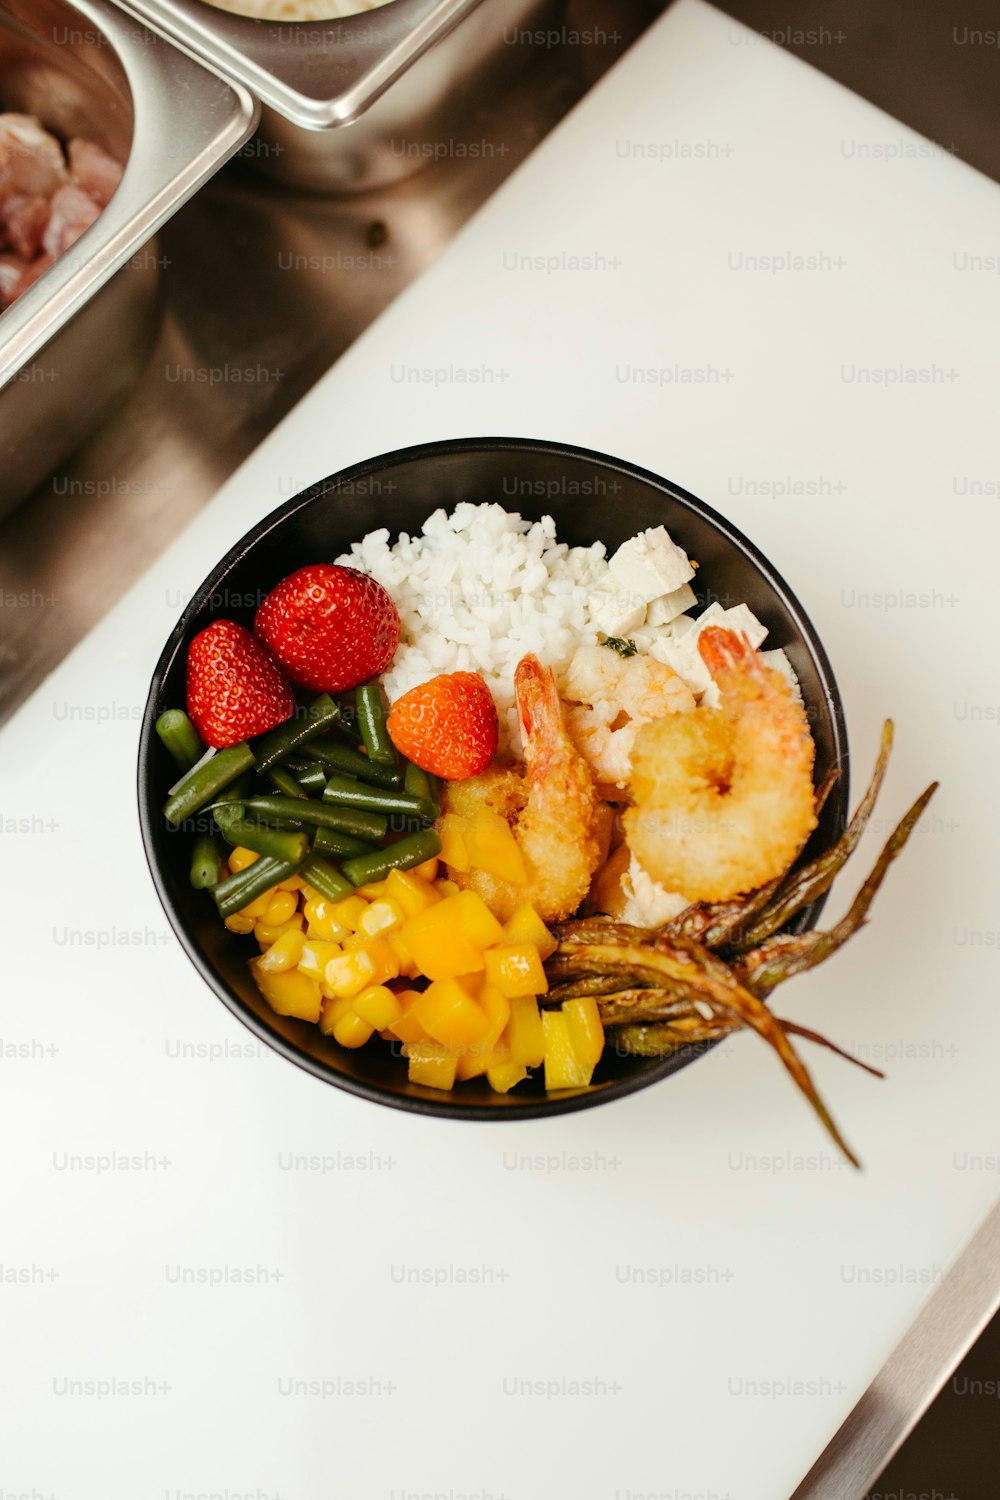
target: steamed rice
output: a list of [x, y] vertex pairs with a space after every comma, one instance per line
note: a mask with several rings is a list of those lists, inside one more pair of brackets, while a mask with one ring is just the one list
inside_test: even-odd
[[368, 11], [384, 5], [389, 0], [205, 0], [215, 8], [254, 19], [265, 20], [302, 22], [334, 19]]

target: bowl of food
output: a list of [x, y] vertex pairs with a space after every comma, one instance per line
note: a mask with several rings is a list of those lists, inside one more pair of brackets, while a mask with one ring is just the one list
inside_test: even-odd
[[774, 986], [821, 961], [856, 929], [922, 805], [915, 808], [846, 916], [829, 935], [814, 932], [825, 892], [859, 839], [883, 774], [892, 730], [887, 726], [874, 783], [846, 828], [849, 750], [833, 669], [801, 605], [764, 556], [723, 517], [688, 492], [627, 462], [563, 444], [503, 438], [443, 441], [384, 455], [330, 477], [281, 506], [238, 542], [207, 577], [173, 629], [153, 674], [138, 755], [141, 834], [157, 891], [180, 942], [209, 987], [260, 1039], [316, 1077], [382, 1104], [462, 1119], [514, 1119], [590, 1107], [661, 1080], [739, 1027], [759, 1032], [832, 1129], [792, 1038], [822, 1039], [774, 1016], [767, 1001]]

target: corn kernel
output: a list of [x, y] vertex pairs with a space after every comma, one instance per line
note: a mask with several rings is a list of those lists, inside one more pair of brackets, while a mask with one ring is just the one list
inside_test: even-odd
[[418, 1041], [406, 1044], [404, 1051], [408, 1058], [408, 1075], [411, 1082], [448, 1091], [454, 1086], [457, 1059], [439, 1044], [432, 1041]]
[[319, 895], [306, 901], [303, 910], [303, 914], [308, 925], [308, 937], [327, 942], [341, 942], [351, 929], [339, 920], [335, 912], [335, 904]]
[[354, 1013], [350, 1011], [338, 1019], [333, 1028], [334, 1039], [341, 1045], [347, 1048], [356, 1048], [365, 1044], [373, 1034], [373, 1027]]
[[348, 998], [341, 998], [325, 996], [322, 1001], [319, 1029], [325, 1035], [332, 1035], [336, 1024], [346, 1015], [352, 1012], [352, 1000]]
[[240, 934], [247, 934], [253, 932], [254, 922], [252, 918], [245, 916], [238, 911], [225, 919], [224, 924], [229, 931]]
[[289, 892], [278, 889], [272, 894], [264, 916], [264, 920], [268, 926], [279, 926], [288, 921], [297, 910], [297, 896]]
[[228, 861], [230, 872], [235, 874], [246, 868], [259, 858], [259, 854], [240, 845], [231, 850]]
[[384, 897], [373, 901], [360, 920], [358, 931], [363, 933], [368, 937], [373, 937], [385, 932], [389, 929], [399, 927], [406, 919], [406, 915], [400, 904], [390, 897]]
[[290, 927], [272, 944], [265, 951], [258, 962], [258, 969], [262, 972], [280, 972], [297, 966], [301, 957], [304, 941], [301, 930]]
[[332, 914], [336, 921], [351, 931], [356, 931], [367, 907], [367, 902], [356, 894], [332, 905]]
[[240, 910], [242, 914], [256, 921], [264, 919], [273, 891], [269, 890]]
[[286, 891], [295, 893], [297, 896], [303, 889], [303, 883], [301, 879], [298, 875], [293, 875], [286, 880], [278, 884], [276, 888], [279, 891]]
[[342, 950], [339, 944], [310, 938], [305, 938], [298, 964], [300, 970], [320, 982], [325, 976], [325, 967], [331, 958], [339, 956]]
[[485, 955], [486, 980], [509, 998], [524, 996], [536, 996], [548, 991], [548, 982], [536, 947], [531, 943], [517, 944], [502, 944], [487, 951]]
[[266, 947], [276, 942], [283, 933], [290, 930], [301, 932], [302, 917], [296, 912], [287, 922], [272, 926], [264, 920], [257, 920], [254, 925], [254, 934], [258, 941]]
[[290, 1016], [315, 1023], [320, 1020], [321, 1004], [320, 988], [316, 982], [293, 968], [278, 972], [269, 972], [260, 968], [261, 959], [251, 960], [250, 968], [261, 991], [273, 1010], [279, 1015]]
[[419, 875], [417, 869], [405, 871], [395, 869], [390, 872], [385, 883], [385, 895], [398, 903], [407, 917], [412, 917], [440, 901], [442, 897], [435, 889], [431, 881]]
[[358, 887], [358, 895], [364, 899], [371, 902], [378, 900], [385, 894], [385, 881], [367, 883]]
[[411, 873], [428, 883], [432, 883], [438, 874], [440, 859], [436, 856], [418, 865], [413, 867]]
[[479, 949], [484, 950], [503, 941], [503, 929], [480, 896], [470, 890], [463, 890], [455, 898], [461, 926], [467, 936]]
[[527, 884], [527, 873], [521, 851], [507, 821], [498, 814], [487, 808], [481, 808], [465, 833], [465, 844], [471, 865], [510, 885], [519, 886]]
[[490, 1022], [485, 1012], [455, 978], [434, 981], [422, 995], [413, 1008], [415, 1017], [431, 1037], [452, 1049], [461, 1049], [481, 1041], [490, 1029]]
[[364, 947], [354, 949], [330, 960], [326, 966], [325, 979], [334, 995], [340, 998], [353, 998], [367, 987], [384, 983], [387, 979], [398, 978], [399, 967], [394, 953], [384, 938], [375, 938], [367, 941]]
[[543, 961], [556, 951], [558, 944], [557, 940], [545, 925], [536, 911], [530, 904], [524, 904], [517, 907], [503, 929], [506, 943], [517, 943], [532, 942], [538, 950]]
[[403, 1014], [403, 1008], [397, 996], [390, 989], [380, 985], [365, 990], [352, 1001], [353, 1012], [374, 1029], [383, 1030], [401, 1018]]

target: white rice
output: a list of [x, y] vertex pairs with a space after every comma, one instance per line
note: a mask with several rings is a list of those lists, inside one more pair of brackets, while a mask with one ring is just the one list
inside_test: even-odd
[[609, 572], [604, 544], [572, 548], [556, 541], [556, 526], [551, 516], [532, 523], [496, 504], [460, 503], [450, 515], [440, 508], [424, 524], [420, 537], [402, 534], [391, 548], [386, 528], [370, 533], [336, 561], [374, 576], [392, 596], [402, 620], [400, 647], [383, 683], [390, 701], [438, 674], [463, 670], [480, 672], [495, 696], [505, 742], [517, 751], [520, 744], [513, 690], [514, 667], [529, 651], [561, 673], [579, 646], [597, 644], [600, 634], [590, 615], [597, 593], [608, 584]]
[[299, 22], [333, 19], [368, 11], [385, 4], [388, 0], [205, 0], [215, 8], [254, 19]]

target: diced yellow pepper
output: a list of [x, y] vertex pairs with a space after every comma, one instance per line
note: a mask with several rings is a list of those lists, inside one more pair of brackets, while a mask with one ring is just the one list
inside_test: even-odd
[[395, 869], [390, 872], [385, 883], [385, 895], [399, 904], [408, 918], [417, 915], [442, 899], [440, 893], [435, 890], [432, 883], [418, 874], [416, 870], [403, 871]]
[[401, 1015], [389, 1028], [390, 1032], [399, 1040], [405, 1043], [409, 1043], [427, 1039], [427, 1034], [413, 1013], [414, 1004], [420, 999], [420, 992], [412, 990], [397, 992], [396, 997], [401, 1007]]
[[344, 1016], [353, 1013], [353, 1002], [351, 998], [323, 997], [319, 1027], [323, 1035], [333, 1035], [335, 1027]]
[[542, 1014], [545, 1053], [544, 1058], [544, 1074], [546, 1090], [557, 1090], [589, 1084], [594, 1065], [585, 1062], [578, 1056], [574, 1048], [567, 1019], [560, 1011], [548, 1010]]
[[490, 1067], [510, 1059], [505, 1051], [499, 1051], [499, 1042], [510, 1016], [510, 1002], [500, 991], [488, 984], [483, 984], [475, 998], [487, 1017], [490, 1026], [481, 1041], [465, 1048], [459, 1056], [456, 1076], [460, 1079], [473, 1078], [487, 1072]]
[[230, 872], [235, 874], [246, 868], [260, 857], [258, 853], [241, 846], [237, 846], [230, 851], [228, 862]]
[[372, 902], [381, 898], [385, 893], [385, 881], [367, 883], [358, 887], [358, 895], [367, 901]]
[[407, 920], [400, 932], [402, 940], [422, 974], [433, 980], [448, 979], [484, 968], [483, 952], [466, 933], [457, 897], [440, 901]]
[[548, 983], [538, 950], [531, 942], [519, 944], [502, 944], [486, 951], [485, 962], [487, 981], [510, 998], [543, 994], [548, 990]]
[[468, 826], [465, 836], [465, 844], [471, 867], [485, 871], [510, 885], [519, 886], [527, 883], [527, 873], [521, 851], [507, 821], [498, 814], [487, 808], [481, 808]]
[[334, 919], [350, 931], [357, 931], [367, 906], [363, 898], [356, 894], [334, 904], [331, 909]]
[[492, 1090], [499, 1093], [505, 1093], [528, 1076], [528, 1070], [522, 1063], [516, 1062], [509, 1057], [499, 1058], [486, 1069], [487, 1080]]
[[383, 1030], [401, 1018], [403, 1011], [402, 1005], [395, 994], [387, 987], [379, 985], [365, 990], [352, 1001], [353, 1012], [374, 1029]]
[[[503, 941], [503, 929], [481, 897], [471, 890], [463, 890], [454, 898], [457, 906], [462, 927], [467, 936], [479, 949], [484, 950]], [[480, 963], [469, 968], [482, 967]]]
[[326, 963], [325, 979], [334, 995], [340, 998], [353, 998], [370, 986], [382, 984], [387, 980], [398, 977], [399, 965], [393, 950], [383, 937], [367, 940], [364, 946], [345, 952]]
[[467, 848], [465, 835], [469, 821], [453, 813], [446, 813], [435, 823], [435, 828], [439, 835], [442, 845], [440, 858], [446, 866], [461, 873], [468, 873], [472, 868]]
[[272, 926], [264, 919], [257, 920], [254, 925], [254, 933], [258, 940], [264, 948], [270, 947], [287, 931], [302, 931], [302, 916], [296, 912], [289, 920], [279, 925]]
[[338, 1018], [333, 1027], [333, 1037], [338, 1043], [346, 1048], [356, 1048], [365, 1044], [373, 1034], [373, 1027], [351, 1010]]
[[439, 870], [439, 859], [435, 856], [412, 868], [412, 873], [429, 884], [435, 880]]
[[335, 911], [335, 904], [321, 896], [308, 898], [303, 909], [303, 914], [307, 924], [307, 935], [320, 941], [340, 943], [352, 929], [339, 920]]
[[279, 889], [275, 889], [270, 898], [264, 917], [265, 925], [273, 927], [280, 926], [288, 921], [296, 913], [298, 905], [297, 896], [290, 892]]
[[591, 995], [572, 999], [563, 1003], [562, 1013], [566, 1019], [573, 1048], [579, 1059], [593, 1071], [603, 1052], [605, 1038], [597, 999]]
[[533, 943], [543, 961], [554, 953], [559, 943], [543, 922], [531, 904], [522, 904], [516, 908], [503, 929], [506, 943]]
[[433, 1041], [418, 1041], [407, 1044], [404, 1050], [409, 1062], [408, 1074], [410, 1082], [449, 1091], [454, 1085], [456, 1073], [456, 1058], [445, 1047]]
[[330, 959], [340, 955], [342, 950], [339, 944], [310, 938], [305, 938], [298, 964], [301, 971], [321, 982], [325, 981], [325, 968]]
[[300, 963], [304, 942], [304, 938], [300, 929], [289, 927], [262, 955], [258, 962], [259, 970], [263, 972], [276, 973], [295, 967]]
[[250, 933], [254, 930], [254, 922], [252, 918], [236, 912], [225, 919], [224, 924], [229, 931], [243, 935]]
[[251, 961], [250, 967], [259, 988], [274, 1011], [279, 1015], [290, 1016], [315, 1023], [320, 1019], [321, 999], [319, 985], [296, 968], [270, 973], [260, 968], [261, 959]]
[[406, 919], [406, 915], [401, 905], [390, 897], [382, 897], [373, 901], [360, 920], [358, 931], [369, 937], [374, 937], [391, 929], [400, 927]]
[[430, 1036], [450, 1048], [461, 1049], [481, 1041], [489, 1030], [490, 1022], [485, 1012], [457, 979], [450, 978], [434, 981], [414, 1005], [412, 1013]]
[[535, 998], [526, 996], [510, 999], [510, 1016], [505, 1035], [512, 1060], [523, 1064], [529, 1068], [539, 1066], [543, 1061], [545, 1050], [542, 1022]]

